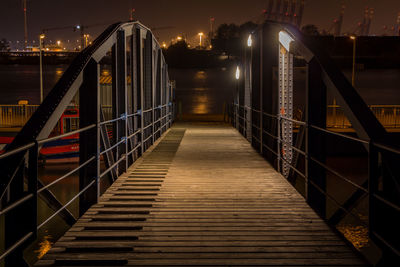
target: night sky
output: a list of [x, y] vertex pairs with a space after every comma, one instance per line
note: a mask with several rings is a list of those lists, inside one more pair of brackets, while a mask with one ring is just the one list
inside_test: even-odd
[[[172, 0], [28, 0], [28, 27], [30, 44], [37, 37], [41, 29], [46, 28], [83, 24], [89, 25], [102, 23], [109, 24], [113, 22], [129, 20], [129, 11], [133, 6], [136, 10], [136, 18], [149, 27], [157, 27], [170, 26], [175, 28], [156, 31], [155, 35], [162, 41], [168, 42], [178, 35], [185, 34], [190, 42], [195, 39], [197, 33], [201, 31], [205, 33], [209, 31], [209, 17], [215, 17], [217, 26], [222, 23], [235, 23], [239, 24], [249, 20], [257, 20], [261, 15], [262, 10], [266, 8], [268, 0], [200, 0], [196, 1]], [[358, 21], [362, 21], [364, 6], [375, 7], [375, 18], [371, 26], [371, 34], [382, 34], [384, 25], [392, 26], [396, 23], [397, 15], [400, 10], [400, 0], [344, 0], [347, 7], [342, 31], [353, 31]], [[0, 0], [0, 38], [5, 38], [13, 42], [23, 41], [23, 23], [22, 0]], [[306, 4], [303, 24], [315, 24], [323, 30], [329, 28], [333, 19], [339, 16], [342, 0], [306, 0]], [[79, 39], [79, 34], [69, 30], [55, 31], [47, 33], [49, 39], [56, 40]], [[93, 37], [98, 35], [106, 26], [88, 28], [88, 32]]]

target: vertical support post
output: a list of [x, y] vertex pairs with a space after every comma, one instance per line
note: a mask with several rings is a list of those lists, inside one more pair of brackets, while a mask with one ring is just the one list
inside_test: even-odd
[[136, 63], [137, 72], [136, 70], [137, 86], [137, 90], [138, 108], [140, 111], [139, 117], [140, 131], [140, 155], [143, 155], [145, 151], [144, 144], [144, 112], [145, 108], [144, 101], [144, 78], [143, 55], [143, 46], [142, 31], [140, 28], [136, 28]]
[[259, 116], [260, 138], [260, 154], [263, 155], [263, 147], [264, 149], [263, 142], [263, 134], [264, 136], [263, 127], [264, 112], [263, 105], [263, 74], [263, 32], [264, 32], [262, 27], [259, 31], [259, 43], [260, 41], [259, 47], [260, 51], [259, 52], [259, 58], [260, 56], [259, 63], [259, 68], [260, 66], [259, 73], [259, 79], [260, 77], [259, 86], [260, 106], [259, 110], [260, 112]]
[[313, 161], [313, 158], [323, 163], [326, 161], [326, 136], [322, 133], [316, 131], [312, 126], [316, 126], [322, 128], [326, 128], [326, 112], [327, 108], [326, 93], [326, 87], [322, 79], [322, 70], [315, 58], [308, 63], [307, 83], [306, 90], [306, 121], [307, 127], [306, 131], [307, 141], [306, 143], [308, 152], [306, 161], [308, 172], [308, 176], [306, 188], [307, 192], [307, 200], [310, 206], [325, 220], [326, 214], [326, 198], [324, 192], [326, 193], [326, 170]]
[[[112, 119], [116, 119], [120, 117], [118, 104], [119, 106], [118, 95], [118, 77], [117, 70], [118, 72], [117, 57], [117, 51], [118, 47], [115, 43], [112, 47], [111, 51], [112, 79]], [[118, 122], [114, 122], [112, 126], [112, 140], [111, 145], [115, 144], [119, 141], [118, 137], [119, 135], [119, 131]], [[115, 150], [110, 152], [114, 155], [115, 161], [115, 162], [119, 161], [119, 146], [117, 146]], [[118, 178], [119, 175], [119, 164], [115, 167], [115, 172]]]
[[[99, 75], [100, 71], [98, 63], [93, 59], [91, 59], [83, 71], [83, 81], [79, 91], [80, 112], [80, 129], [94, 124], [98, 124], [99, 118], [99, 113], [100, 105], [98, 92], [100, 87], [99, 82]], [[98, 147], [99, 141], [98, 130], [96, 127], [79, 134], [79, 143], [80, 147], [79, 152], [79, 162], [81, 166], [83, 164], [92, 157], [98, 157]], [[98, 166], [96, 161], [92, 161], [79, 171], [79, 190], [80, 192], [88, 186], [94, 179], [98, 179]], [[92, 186], [83, 193], [79, 199], [79, 213], [81, 217], [93, 204], [97, 203], [97, 196], [99, 195], [98, 186]], [[91, 101], [87, 101], [87, 99], [91, 99]]]
[[37, 237], [37, 220], [38, 204], [37, 200], [38, 182], [38, 166], [39, 146], [37, 141], [35, 144], [29, 151], [28, 174], [28, 194], [33, 194], [33, 198], [29, 202], [29, 207], [28, 214], [27, 218], [29, 218], [30, 224], [30, 230], [33, 234], [30, 239], [30, 241], [34, 241]]
[[144, 110], [152, 110], [143, 115], [146, 120], [144, 127], [150, 126], [146, 129], [146, 133], [147, 132], [151, 131], [150, 137], [145, 135], [145, 139], [150, 138], [153, 142], [154, 129], [153, 125], [154, 121], [154, 104], [153, 93], [154, 89], [153, 74], [153, 37], [150, 31], [147, 31], [146, 36], [144, 47], [144, 60], [143, 64], [144, 82]]
[[127, 139], [126, 141], [127, 133], [127, 129], [126, 125], [127, 121], [127, 115], [126, 111], [127, 107], [127, 78], [126, 71], [127, 67], [126, 54], [126, 48], [125, 31], [120, 29], [117, 33], [116, 56], [116, 78], [115, 82], [117, 86], [116, 89], [116, 100], [118, 103], [116, 108], [118, 117], [124, 117], [124, 119], [116, 121], [117, 129], [117, 142], [125, 140], [124, 144], [121, 149], [119, 145], [117, 149], [118, 156], [118, 160], [125, 155], [125, 165], [123, 169], [118, 174], [122, 173], [122, 172], [127, 170], [127, 163], [128, 157], [126, 156], [127, 150]]
[[376, 191], [378, 184], [378, 167], [379, 169], [378, 162], [378, 154], [377, 150], [373, 144], [373, 143], [370, 139], [369, 148], [369, 153], [368, 164], [369, 170], [368, 169], [369, 178], [368, 176], [369, 210], [369, 235], [371, 239], [374, 239], [374, 233], [376, 225], [376, 201], [374, 195]]
[[[140, 56], [139, 52], [140, 48], [140, 31], [135, 25], [132, 29], [131, 55], [131, 73], [132, 81], [131, 79], [132, 89], [132, 103], [133, 107], [132, 111], [134, 114], [139, 112], [141, 108], [139, 99], [141, 99], [140, 94], [140, 80], [139, 75], [140, 65]], [[140, 113], [139, 116], [133, 116], [133, 132], [137, 132], [139, 128], [140, 118]], [[137, 134], [134, 138], [134, 146], [135, 148], [139, 142]], [[133, 154], [136, 156], [132, 159], [135, 161], [138, 155], [138, 150]]]
[[[30, 224], [26, 218], [26, 214], [27, 204], [25, 204], [17, 207], [5, 214], [5, 248], [8, 249], [21, 239], [24, 235], [28, 233], [27, 229], [31, 230], [30, 229]], [[5, 196], [9, 205], [25, 196], [24, 187], [24, 174], [25, 160], [20, 165], [11, 184], [10, 185], [8, 191], [10, 196]], [[23, 257], [23, 246], [20, 246], [5, 257], [5, 266], [17, 266], [28, 267], [28, 265], [25, 261]], [[13, 156], [9, 159], [12, 160]], [[4, 163], [7, 164], [8, 160]]]

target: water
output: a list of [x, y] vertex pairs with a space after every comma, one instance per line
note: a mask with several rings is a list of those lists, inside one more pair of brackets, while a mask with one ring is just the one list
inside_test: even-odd
[[[183, 114], [204, 115], [223, 113], [224, 104], [229, 103], [233, 100], [233, 93], [235, 89], [234, 68], [204, 69], [170, 69], [170, 79], [177, 81], [176, 100], [180, 105]], [[39, 67], [30, 65], [0, 65], [0, 104], [16, 104], [20, 100], [28, 100], [30, 104], [38, 104], [40, 96], [39, 91]], [[376, 105], [387, 104], [400, 104], [400, 70], [370, 70], [358, 72], [356, 82], [358, 91], [367, 103]], [[34, 262], [50, 248], [52, 244], [70, 228], [57, 216], [40, 230], [38, 240], [27, 249], [25, 257], [30, 263]], [[78, 193], [78, 175], [73, 175], [51, 188], [59, 200], [65, 204]], [[49, 165], [40, 167], [40, 179], [47, 184], [63, 175], [77, 166], [76, 164]], [[47, 94], [66, 70], [67, 66], [61, 65], [57, 66], [44, 66], [44, 93]], [[39, 201], [39, 223], [54, 213], [40, 200]], [[78, 200], [69, 205], [69, 209], [76, 217], [78, 214]], [[345, 71], [346, 76], [351, 77], [351, 71]], [[303, 78], [299, 78], [298, 84], [304, 82]]]

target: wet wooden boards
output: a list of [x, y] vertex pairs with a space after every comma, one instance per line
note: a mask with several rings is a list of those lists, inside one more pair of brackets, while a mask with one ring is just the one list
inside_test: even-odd
[[250, 146], [234, 129], [226, 126], [192, 125], [187, 127], [175, 126], [151, 151], [147, 153], [103, 195], [100, 202], [89, 210], [55, 245], [36, 266], [245, 266], [361, 266], [365, 265], [349, 247], [324, 223], [306, 203], [299, 193], [260, 156]]

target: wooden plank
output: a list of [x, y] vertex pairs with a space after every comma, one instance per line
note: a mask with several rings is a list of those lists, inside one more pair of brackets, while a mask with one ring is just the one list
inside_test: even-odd
[[222, 266], [247, 266], [251, 265], [270, 266], [366, 266], [358, 257], [305, 202], [295, 189], [253, 150], [249, 144], [232, 129], [227, 127], [192, 127], [187, 128], [184, 138], [173, 130], [149, 153], [145, 153], [143, 160], [127, 173], [118, 179], [101, 198], [56, 244], [40, 263], [46, 266], [51, 264], [71, 266], [103, 265], [112, 266], [169, 266], [173, 265]]

